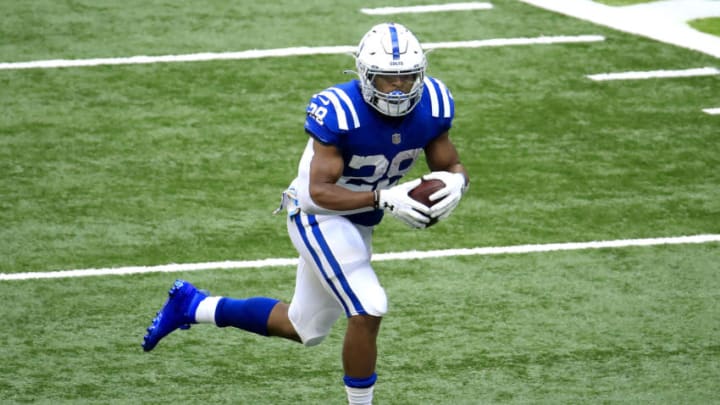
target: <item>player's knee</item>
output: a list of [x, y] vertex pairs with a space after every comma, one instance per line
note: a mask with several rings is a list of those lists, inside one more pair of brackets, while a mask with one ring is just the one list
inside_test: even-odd
[[321, 336], [309, 337], [309, 338], [302, 340], [302, 344], [307, 347], [310, 347], [318, 345], [325, 339], [327, 335], [323, 335]]
[[304, 333], [299, 335], [302, 344], [307, 347], [310, 347], [318, 345], [323, 342], [330, 332], [330, 328], [322, 329], [324, 330], [319, 329], [309, 330]]
[[339, 317], [341, 312], [339, 308], [333, 308], [322, 310], [312, 314], [301, 312], [296, 306], [292, 305], [289, 312], [289, 318], [303, 345], [308, 347], [320, 344], [330, 332], [332, 327]]
[[369, 288], [364, 292], [363, 307], [366, 314], [377, 317], [381, 317], [387, 313], [388, 307], [388, 303], [387, 296], [384, 289], [379, 285], [375, 285], [371, 288]]

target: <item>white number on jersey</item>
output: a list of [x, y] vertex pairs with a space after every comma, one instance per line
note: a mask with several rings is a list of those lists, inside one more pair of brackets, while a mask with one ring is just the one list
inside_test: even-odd
[[323, 106], [319, 106], [313, 102], [309, 105], [307, 113], [315, 119], [318, 124], [324, 125], [324, 119], [328, 112], [327, 108]]
[[[391, 185], [390, 178], [401, 177], [410, 170], [423, 148], [419, 148], [402, 151], [396, 155], [390, 163], [384, 155], [378, 155], [362, 156], [354, 155], [348, 164], [349, 168], [360, 169], [364, 167], [374, 167], [373, 174], [369, 176], [361, 177], [343, 177], [337, 182], [346, 188], [356, 191], [368, 191], [373, 189], [373, 184], [378, 182], [377, 188], [385, 188]], [[401, 169], [402, 163], [406, 163], [406, 167]], [[357, 184], [358, 180], [366, 184]]]

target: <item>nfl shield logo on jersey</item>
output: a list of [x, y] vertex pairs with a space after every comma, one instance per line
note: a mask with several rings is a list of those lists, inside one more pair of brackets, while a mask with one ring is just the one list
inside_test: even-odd
[[392, 143], [396, 145], [401, 143], [401, 134], [399, 133], [393, 133], [392, 136], [391, 141], [392, 139]]

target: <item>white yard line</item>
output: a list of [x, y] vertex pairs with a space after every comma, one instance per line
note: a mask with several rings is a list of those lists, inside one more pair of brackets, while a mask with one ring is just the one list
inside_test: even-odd
[[716, 75], [720, 74], [720, 69], [709, 67], [705, 67], [703, 68], [699, 68], [679, 70], [666, 70], [630, 72], [607, 73], [588, 75], [587, 77], [595, 81], [626, 80], [648, 79], [655, 78], [669, 78], [684, 77], [707, 76]]
[[458, 11], [485, 10], [492, 9], [493, 7], [491, 3], [483, 2], [467, 2], [463, 3], [453, 3], [433, 5], [414, 6], [402, 7], [360, 8], [361, 13], [369, 15], [387, 15], [411, 13], [424, 13], [435, 12]]
[[657, 1], [635, 5], [618, 7], [613, 7], [587, 0], [520, 0], [526, 3], [556, 12], [602, 25], [625, 32], [643, 36], [666, 43], [675, 45], [702, 52], [715, 57], [720, 57], [720, 37], [700, 32], [688, 26], [686, 22], [692, 19], [720, 16], [720, 1], [714, 0], [679, 0]]
[[720, 108], [706, 108], [708, 109], [703, 109], [703, 113], [704, 112], [710, 115], [720, 115]]
[[[381, 253], [373, 255], [372, 261], [405, 260], [463, 256], [538, 253], [560, 251], [667, 245], [688, 244], [699, 244], [720, 242], [720, 235], [716, 234], [656, 238], [564, 243], [521, 245], [501, 247], [486, 247], [423, 251], [412, 251], [388, 253]], [[268, 259], [247, 261], [230, 261], [183, 264], [170, 264], [155, 266], [141, 266], [87, 269], [44, 272], [14, 273], [8, 274], [0, 273], [0, 280], [19, 280], [65, 278], [112, 275], [121, 275], [162, 272], [166, 273], [224, 269], [237, 269], [294, 266], [298, 263], [296, 258], [272, 258]]]
[[429, 49], [473, 48], [524, 45], [538, 45], [549, 44], [572, 43], [581, 43], [598, 42], [606, 40], [603, 36], [595, 35], [579, 35], [577, 36], [544, 36], [529, 38], [518, 38], [496, 39], [466, 41], [450, 42], [424, 43], [422, 48]]
[[[356, 50], [356, 46], [330, 46], [328, 47], [297, 47], [261, 50], [251, 50], [236, 52], [185, 54], [181, 55], [141, 56], [89, 59], [79, 59], [71, 60], [65, 59], [18, 62], [0, 63], [0, 70], [38, 69], [116, 65], [207, 61], [216, 60], [231, 60], [310, 55], [337, 54], [350, 54]], [[510, 38], [452, 42], [424, 43], [423, 47], [427, 49], [440, 48], [472, 48], [502, 46], [543, 44], [553, 44], [603, 41], [604, 37], [596, 35], [581, 35], [577, 36], [545, 36], [530, 38]]]

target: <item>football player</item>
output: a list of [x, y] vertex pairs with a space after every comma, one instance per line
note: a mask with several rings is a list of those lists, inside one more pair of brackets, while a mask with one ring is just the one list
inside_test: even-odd
[[[171, 288], [168, 299], [149, 328], [143, 343], [144, 350], [151, 351], [162, 338], [178, 328], [185, 329], [195, 323], [210, 323], [222, 327], [231, 326], [266, 336], [279, 336], [310, 346], [319, 344], [329, 333], [339, 317], [344, 315], [348, 319], [342, 353], [346, 392], [350, 404], [371, 404], [376, 380], [376, 341], [381, 321], [387, 310], [387, 297], [371, 265], [371, 245], [373, 228], [379, 224], [385, 212], [414, 228], [425, 228], [431, 221], [448, 217], [458, 204], [469, 183], [468, 175], [449, 136], [454, 113], [454, 102], [450, 91], [440, 80], [426, 75], [427, 61], [420, 42], [405, 26], [395, 23], [382, 23], [371, 28], [361, 40], [355, 55], [358, 79], [330, 87], [312, 96], [307, 108], [305, 131], [309, 136], [296, 177], [283, 195], [281, 209], [286, 211], [288, 233], [299, 255], [294, 296], [289, 304], [265, 296], [240, 299], [207, 295], [188, 282], [179, 279]], [[420, 179], [397, 184], [423, 153], [430, 173], [423, 178], [442, 180], [446, 186], [429, 197], [437, 203], [428, 207], [410, 198], [408, 192], [420, 183]]]

